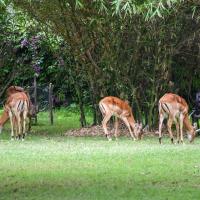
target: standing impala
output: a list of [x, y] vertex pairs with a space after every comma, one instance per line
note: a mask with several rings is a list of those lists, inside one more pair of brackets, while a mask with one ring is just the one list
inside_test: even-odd
[[[10, 86], [7, 90], [6, 92], [7, 96], [7, 102], [15, 101], [16, 95], [12, 95], [18, 93], [17, 98], [19, 98], [19, 97], [23, 99], [25, 96], [27, 96], [25, 97], [29, 99], [29, 108], [28, 113], [29, 121], [29, 125], [28, 129], [30, 132], [31, 124], [31, 117], [34, 116], [36, 111], [35, 108], [31, 102], [29, 95], [23, 88], [16, 86]], [[6, 105], [5, 107], [2, 115], [0, 118], [0, 134], [2, 130], [2, 129], [4, 125], [9, 119], [9, 109], [6, 109]], [[16, 123], [16, 119], [14, 118], [15, 123]]]
[[[22, 87], [16, 86], [10, 86], [6, 91], [7, 98], [9, 98], [12, 94], [20, 92], [24, 92], [24, 89]], [[9, 114], [7, 110], [6, 112], [5, 108], [2, 115], [0, 118], [0, 132], [1, 134], [4, 124], [8, 121], [9, 117]]]
[[[26, 130], [26, 120], [28, 116], [28, 112], [30, 104], [29, 103], [29, 99], [25, 92], [19, 92], [11, 95], [8, 98], [5, 105], [5, 111], [8, 112], [9, 118], [10, 118], [11, 128], [11, 139], [15, 139], [13, 138], [19, 139], [22, 137], [23, 140], [25, 138]], [[15, 130], [15, 134], [14, 132]]]
[[161, 132], [163, 120], [168, 117], [167, 125], [168, 131], [170, 135], [171, 141], [173, 144], [173, 134], [171, 128], [173, 122], [175, 123], [177, 132], [177, 141], [183, 143], [183, 125], [186, 130], [188, 135], [189, 142], [190, 141], [191, 143], [194, 139], [195, 135], [195, 130], [191, 123], [189, 119], [188, 112], [188, 106], [185, 100], [181, 97], [175, 94], [170, 93], [166, 93], [163, 97], [160, 98], [159, 103], [159, 141], [161, 145], [161, 140], [162, 136]]
[[110, 135], [108, 132], [107, 127], [107, 123], [114, 114], [115, 118], [115, 132], [114, 134], [117, 140], [118, 132], [118, 118], [120, 118], [125, 124], [127, 126], [131, 136], [134, 140], [141, 136], [141, 134], [142, 124], [139, 124], [135, 123], [135, 122], [131, 108], [128, 104], [128, 103], [116, 97], [110, 96], [103, 98], [99, 103], [99, 107], [102, 114], [104, 118], [103, 117], [102, 125], [105, 133], [108, 139], [108, 140], [112, 140]]

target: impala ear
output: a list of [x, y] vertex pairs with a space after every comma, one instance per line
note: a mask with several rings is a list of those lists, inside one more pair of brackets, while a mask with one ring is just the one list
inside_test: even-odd
[[197, 123], [195, 123], [197, 122], [193, 123], [193, 127], [195, 131], [195, 133], [196, 133], [200, 132], [200, 129], [197, 129]]
[[142, 122], [140, 122], [137, 124], [138, 138], [140, 140], [141, 140], [143, 136], [143, 131], [142, 126], [143, 128]]
[[129, 105], [129, 101], [127, 100], [124, 101]]
[[143, 132], [149, 132], [149, 125], [148, 124], [143, 128]]
[[197, 122], [193, 123], [193, 127], [196, 131], [197, 127], [197, 123], [195, 123]]
[[142, 123], [138, 122], [137, 123], [137, 127], [139, 132], [141, 132], [142, 128]]

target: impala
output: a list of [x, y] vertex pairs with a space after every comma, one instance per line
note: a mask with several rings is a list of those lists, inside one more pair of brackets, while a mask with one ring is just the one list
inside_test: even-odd
[[112, 140], [110, 134], [108, 133], [107, 126], [107, 122], [110, 120], [111, 116], [115, 116], [115, 132], [114, 134], [117, 140], [118, 132], [118, 118], [119, 118], [124, 122], [128, 129], [131, 136], [134, 140], [140, 138], [141, 138], [141, 136], [142, 124], [135, 123], [135, 122], [131, 108], [127, 102], [120, 99], [116, 97], [110, 96], [103, 98], [99, 103], [99, 107], [103, 117], [102, 125], [105, 133], [108, 139], [108, 140]]
[[[24, 89], [18, 86], [10, 86], [6, 91], [6, 93], [7, 97], [8, 97], [15, 93], [24, 91]], [[1, 134], [4, 125], [8, 120], [9, 119], [9, 115], [7, 111], [4, 109], [2, 116], [0, 118], [0, 132]]]
[[173, 134], [171, 129], [173, 122], [174, 122], [176, 126], [177, 136], [177, 141], [183, 143], [183, 125], [186, 130], [188, 135], [189, 142], [190, 141], [191, 143], [194, 139], [195, 135], [195, 130], [191, 123], [189, 119], [188, 112], [188, 106], [185, 100], [181, 97], [175, 94], [170, 93], [166, 93], [163, 97], [160, 98], [159, 103], [159, 141], [161, 145], [162, 132], [161, 134], [161, 131], [164, 118], [168, 118], [167, 125], [168, 130], [171, 140], [172, 144], [174, 140], [173, 138]]
[[[23, 92], [19, 92], [11, 95], [8, 98], [5, 105], [5, 111], [8, 112], [10, 120], [11, 126], [11, 139], [14, 139], [14, 136], [16, 139], [20, 139], [22, 135], [22, 139], [24, 139], [26, 134], [26, 120], [28, 116], [29, 104], [29, 99], [25, 93]], [[15, 134], [14, 132], [15, 130]]]
[[[17, 98], [25, 99], [24, 98], [24, 97], [29, 100], [29, 107], [28, 112], [29, 124], [28, 131], [30, 131], [31, 127], [31, 117], [35, 115], [36, 111], [34, 106], [33, 105], [30, 100], [29, 94], [22, 88], [17, 86], [10, 86], [7, 90], [6, 92], [7, 96], [7, 103], [13, 101], [15, 101], [16, 95], [12, 95], [18, 93]], [[0, 134], [1, 132], [3, 127], [6, 122], [8, 121], [9, 117], [9, 108], [7, 104], [6, 104], [4, 108], [4, 110], [2, 116], [0, 118]], [[13, 117], [12, 123], [15, 127], [16, 122], [17, 124], [16, 117]]]

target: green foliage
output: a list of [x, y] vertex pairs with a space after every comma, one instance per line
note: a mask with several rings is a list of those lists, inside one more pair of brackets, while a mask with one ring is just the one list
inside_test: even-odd
[[[16, 55], [12, 55], [12, 64], [8, 58], [11, 57], [10, 52], [5, 60], [10, 64], [1, 69], [5, 77], [9, 74], [11, 67], [16, 65], [22, 69], [23, 75], [18, 78], [14, 78], [12, 83], [28, 85], [34, 72], [32, 67], [36, 65], [36, 69], [40, 67], [40, 73], [38, 80], [40, 84], [51, 81], [54, 85], [54, 91], [60, 96], [67, 94], [73, 98], [79, 106], [80, 110], [84, 110], [84, 106], [88, 104], [92, 105], [94, 116], [94, 123], [99, 121], [98, 101], [104, 96], [109, 95], [114, 95], [130, 101], [133, 108], [136, 119], [142, 120], [142, 116], [146, 115], [144, 123], [154, 126], [157, 122], [157, 103], [160, 97], [166, 92], [178, 92], [182, 96], [190, 103], [192, 102], [192, 97], [199, 87], [199, 69], [198, 65], [199, 61], [199, 23], [200, 11], [198, 3], [194, 1], [172, 0], [127, 0], [123, 1], [117, 0], [110, 1], [100, 0], [89, 2], [85, 0], [69, 1], [71, 0], [41, 1], [13, 0], [13, 9], [18, 20], [14, 21], [16, 27], [21, 27], [17, 39], [14, 33], [8, 34], [12, 41], [15, 40], [19, 47], [21, 39], [25, 38], [30, 42], [32, 37], [41, 37], [35, 49], [30, 45], [23, 49], [23, 53]], [[19, 16], [26, 21], [27, 26], [19, 20]], [[8, 80], [2, 80], [2, 84], [6, 82]], [[7, 24], [6, 19], [3, 24]]]

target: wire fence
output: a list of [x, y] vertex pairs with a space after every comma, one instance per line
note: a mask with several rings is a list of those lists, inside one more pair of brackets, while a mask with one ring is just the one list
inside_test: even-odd
[[26, 90], [28, 91], [30, 98], [31, 101], [33, 105], [35, 112], [34, 119], [35, 117], [35, 122], [37, 125], [37, 113], [43, 111], [49, 111], [49, 115], [50, 123], [53, 124], [53, 90], [53, 86], [51, 83], [48, 85], [42, 85], [38, 86], [37, 83], [36, 77], [34, 77], [34, 83], [32, 87], [27, 87]]
[[[33, 86], [25, 88], [28, 92], [30, 96], [31, 102], [37, 107], [37, 111], [39, 112], [46, 111], [49, 109], [49, 86], [47, 85], [39, 85], [41, 86], [37, 86], [36, 88]], [[36, 89], [36, 93], [35, 95], [35, 91]], [[53, 99], [53, 95], [51, 98]]]

